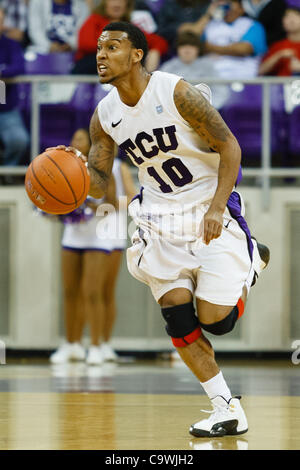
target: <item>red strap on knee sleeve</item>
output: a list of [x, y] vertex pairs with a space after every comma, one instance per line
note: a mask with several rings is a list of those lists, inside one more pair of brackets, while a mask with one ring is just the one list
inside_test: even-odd
[[237, 303], [238, 313], [238, 319], [243, 315], [244, 311], [244, 303], [242, 299], [240, 298]]
[[172, 341], [174, 346], [177, 347], [185, 347], [197, 340], [201, 335], [202, 334], [200, 326], [193, 331], [193, 332], [186, 336], [182, 338], [176, 338], [172, 337]]

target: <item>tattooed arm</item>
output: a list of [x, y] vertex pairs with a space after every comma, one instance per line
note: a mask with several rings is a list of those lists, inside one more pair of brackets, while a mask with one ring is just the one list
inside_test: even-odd
[[207, 245], [212, 239], [220, 237], [223, 225], [223, 215], [228, 200], [236, 181], [241, 160], [241, 151], [237, 141], [229, 129], [216, 109], [212, 107], [209, 103], [195, 87], [184, 81], [180, 80], [175, 88], [174, 95], [174, 101], [178, 111], [183, 118], [189, 123], [194, 130], [208, 146], [220, 154], [220, 160], [218, 176], [218, 183], [216, 191], [209, 208], [204, 218], [204, 227], [203, 240]]
[[88, 167], [90, 174], [90, 189], [89, 194], [95, 198], [102, 198], [106, 192], [107, 192], [111, 175], [114, 158], [114, 152], [115, 144], [109, 135], [105, 133], [99, 121], [98, 114], [96, 109], [91, 119], [90, 126], [90, 134], [92, 145], [88, 157]]

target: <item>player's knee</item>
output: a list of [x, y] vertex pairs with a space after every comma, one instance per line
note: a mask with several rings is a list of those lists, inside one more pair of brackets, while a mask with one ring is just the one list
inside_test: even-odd
[[219, 321], [214, 323], [209, 324], [205, 324], [201, 322], [199, 322], [202, 329], [210, 333], [218, 336], [223, 335], [232, 331], [235, 325], [237, 320], [241, 317], [244, 311], [244, 303], [240, 298], [237, 304], [226, 317]]
[[197, 316], [195, 314], [195, 310], [192, 302], [165, 308], [162, 308], [162, 314], [167, 324], [166, 326], [166, 330], [169, 335], [172, 339], [172, 341], [175, 347], [185, 347], [197, 340], [201, 335], [201, 330]]
[[158, 301], [158, 302], [163, 308], [186, 304], [192, 302], [192, 295], [191, 291], [185, 288], [176, 288], [169, 291], [162, 296]]

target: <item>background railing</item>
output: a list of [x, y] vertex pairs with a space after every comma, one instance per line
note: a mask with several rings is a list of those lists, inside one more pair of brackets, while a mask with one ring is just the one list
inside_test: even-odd
[[[258, 85], [262, 86], [262, 100], [261, 128], [262, 140], [260, 166], [256, 168], [243, 168], [243, 177], [259, 177], [259, 183], [261, 187], [261, 196], [262, 210], [268, 210], [270, 203], [271, 178], [294, 177], [300, 177], [300, 168], [290, 168], [286, 167], [272, 168], [271, 155], [271, 98], [270, 87], [273, 85], [285, 85], [298, 82], [300, 87], [300, 81], [295, 77], [288, 78], [270, 77], [242, 80], [232, 80], [216, 79], [201, 77], [198, 81], [213, 85], [231, 85], [236, 83], [246, 85]], [[32, 87], [31, 90], [31, 148], [30, 154], [32, 160], [40, 151], [40, 116], [39, 85], [42, 83], [86, 83], [95, 84], [99, 83], [98, 77], [87, 76], [63, 75], [24, 75], [5, 81], [8, 83], [20, 84], [21, 83], [30, 83]], [[2, 166], [0, 169], [0, 174], [25, 174], [27, 166], [14, 167]]]

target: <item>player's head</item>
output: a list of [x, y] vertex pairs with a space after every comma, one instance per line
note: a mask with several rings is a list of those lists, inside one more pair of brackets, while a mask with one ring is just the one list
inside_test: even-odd
[[98, 40], [97, 57], [96, 55], [98, 72], [101, 83], [113, 83], [118, 79], [126, 75], [135, 67], [140, 67], [144, 65], [146, 56], [148, 52], [148, 48], [147, 41], [144, 34], [139, 28], [132, 24], [127, 22], [113, 22], [105, 26]]

